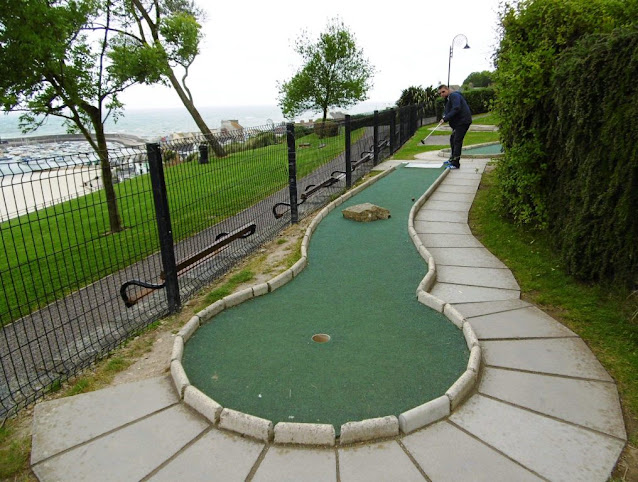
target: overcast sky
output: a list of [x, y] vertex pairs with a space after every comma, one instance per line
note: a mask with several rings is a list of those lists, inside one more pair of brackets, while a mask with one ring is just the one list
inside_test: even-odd
[[[229, 1], [209, 3], [199, 0], [198, 4], [207, 11], [207, 18], [203, 26], [204, 39], [200, 54], [192, 66], [187, 83], [198, 106], [277, 105], [277, 82], [290, 79], [302, 61], [293, 50], [294, 41], [305, 28], [313, 39], [325, 30], [328, 19], [338, 16], [354, 35], [358, 45], [375, 68], [374, 86], [369, 92], [369, 101], [395, 103], [404, 88], [412, 86], [428, 87], [447, 80], [450, 45], [457, 34], [465, 34], [471, 49], [463, 49], [464, 43], [454, 45], [450, 84], [460, 84], [472, 71], [493, 70], [492, 55], [497, 45], [498, 0], [419, 1], [409, 0], [378, 1], [312, 0], [304, 2], [288, 0], [257, 0]], [[122, 94], [121, 99], [127, 108], [178, 107], [182, 105], [174, 91], [158, 86], [136, 86]]]

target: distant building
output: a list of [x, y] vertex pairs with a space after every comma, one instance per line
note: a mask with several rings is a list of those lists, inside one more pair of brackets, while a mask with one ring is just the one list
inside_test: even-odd
[[232, 120], [222, 120], [221, 125], [220, 132], [223, 134], [236, 136], [234, 135], [243, 135], [244, 128], [240, 125], [236, 119]]

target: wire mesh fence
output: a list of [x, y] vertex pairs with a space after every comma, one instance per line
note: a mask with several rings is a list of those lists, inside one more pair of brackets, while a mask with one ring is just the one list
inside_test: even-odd
[[[95, 154], [79, 154], [0, 165], [1, 198], [0, 229], [3, 251], [0, 255], [0, 324], [0, 418], [10, 415], [95, 361], [147, 325], [179, 307], [180, 303], [213, 281], [292, 222], [311, 214], [366, 174], [377, 163], [393, 154], [414, 132], [424, 116], [414, 107], [330, 122], [328, 132], [297, 125], [272, 125], [249, 129], [239, 128], [211, 136], [191, 136], [151, 145], [111, 149], [102, 160]], [[158, 195], [166, 199], [167, 213], [158, 212]], [[166, 234], [174, 266], [166, 265]], [[112, 177], [111, 195], [103, 180]], [[159, 169], [162, 182], [153, 181]], [[175, 284], [171, 302], [171, 279]]]

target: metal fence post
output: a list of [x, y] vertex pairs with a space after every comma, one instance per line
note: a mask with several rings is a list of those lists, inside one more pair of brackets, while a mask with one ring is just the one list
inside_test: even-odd
[[379, 161], [379, 119], [378, 110], [375, 110], [373, 114], [373, 143], [374, 141], [373, 150], [373, 165], [376, 166]]
[[396, 132], [396, 113], [394, 109], [390, 109], [390, 141], [389, 139], [390, 145], [390, 155], [394, 154], [396, 147], [396, 138], [395, 140]]
[[180, 298], [175, 256], [172, 233], [169, 208], [161, 155], [160, 145], [156, 143], [147, 143], [146, 145], [149, 163], [149, 170], [152, 188], [160, 246], [163, 269], [165, 277], [165, 285], [169, 312], [172, 313], [178, 311], [180, 307]]
[[350, 115], [345, 115], [345, 160], [346, 182], [346, 188], [350, 188], [352, 185], [352, 173], [351, 150], [351, 119]]
[[207, 164], [209, 161], [208, 145], [209, 144], [203, 143], [199, 145], [199, 163], [202, 164]]
[[296, 152], [294, 128], [294, 123], [288, 123], [286, 127], [287, 136], [288, 154], [289, 182], [290, 207], [291, 215], [291, 223], [298, 223], [297, 185], [296, 172]]

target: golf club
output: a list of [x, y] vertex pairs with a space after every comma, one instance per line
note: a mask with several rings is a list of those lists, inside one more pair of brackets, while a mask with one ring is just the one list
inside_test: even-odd
[[421, 146], [422, 145], [425, 145], [425, 143], [430, 136], [445, 122], [442, 119], [431, 131], [425, 138], [420, 141]]

